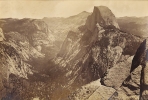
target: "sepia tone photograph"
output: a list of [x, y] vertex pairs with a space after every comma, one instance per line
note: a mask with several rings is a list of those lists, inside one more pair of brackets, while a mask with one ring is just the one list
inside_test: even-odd
[[0, 100], [148, 100], [148, 22], [148, 0], [71, 0], [0, 0]]

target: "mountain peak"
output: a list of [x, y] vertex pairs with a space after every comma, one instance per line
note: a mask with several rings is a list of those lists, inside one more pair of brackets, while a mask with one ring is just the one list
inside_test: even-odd
[[89, 12], [85, 11], [80, 12], [82, 13], [78, 13], [81, 14], [89, 14]]
[[104, 27], [109, 26], [107, 25], [112, 25], [119, 29], [119, 25], [118, 24], [115, 16], [109, 8], [105, 6], [95, 6], [93, 12], [90, 16], [88, 16], [86, 23], [87, 28], [92, 32], [93, 32], [95, 28], [97, 23], [101, 26]]

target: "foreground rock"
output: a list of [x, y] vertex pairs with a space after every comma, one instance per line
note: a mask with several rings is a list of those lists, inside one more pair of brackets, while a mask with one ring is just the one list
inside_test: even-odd
[[142, 92], [147, 88], [143, 88], [141, 87], [145, 86], [143, 82], [141, 81], [144, 80], [148, 80], [146, 79], [141, 79], [144, 78], [143, 74], [145, 73], [143, 72], [142, 71], [146, 64], [145, 65], [146, 49], [146, 40], [144, 40], [140, 45], [136, 52], [132, 61], [131, 67], [130, 69], [130, 73], [132, 73], [128, 75], [126, 79], [119, 88], [113, 95], [111, 98], [112, 99], [140, 99], [138, 98], [142, 97]]

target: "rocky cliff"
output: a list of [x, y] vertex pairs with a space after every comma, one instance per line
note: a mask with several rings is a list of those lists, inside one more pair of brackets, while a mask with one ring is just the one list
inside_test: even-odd
[[[47, 62], [47, 61], [55, 56], [55, 55], [50, 52], [52, 52], [50, 48], [53, 47], [54, 38], [51, 34], [46, 23], [44, 21], [31, 19], [1, 19], [0, 27], [2, 28], [1, 31], [1, 35], [2, 41], [0, 41], [0, 70], [1, 68], [0, 75], [1, 73], [0, 80], [0, 98], [6, 98], [3, 100], [8, 100], [8, 98], [11, 98], [11, 100], [19, 100], [26, 94], [19, 95], [19, 92], [22, 91], [23, 84], [26, 84], [21, 80], [30, 80], [30, 76], [34, 76], [34, 73], [40, 73], [38, 72], [41, 68], [41, 64], [43, 67], [43, 63]], [[21, 93], [25, 93], [24, 91]], [[3, 39], [6, 38], [5, 40]], [[10, 81], [13, 80], [15, 81]]]
[[110, 98], [111, 99], [137, 99], [141, 98], [141, 100], [143, 100], [147, 99], [147, 93], [144, 91], [147, 91], [147, 85], [144, 84], [147, 82], [147, 40], [145, 39], [140, 45], [136, 52], [132, 61], [131, 67], [130, 69], [130, 73], [126, 79], [124, 80], [122, 84], [117, 90]]
[[[54, 37], [51, 33], [48, 26], [45, 22], [41, 20], [25, 18], [26, 19], [13, 19], [10, 18], [6, 19], [1, 19], [0, 22], [1, 20], [0, 26], [3, 30], [4, 34], [6, 38], [6, 41], [9, 42], [13, 41], [12, 43], [16, 44], [23, 41], [22, 45], [28, 45], [25, 48], [33, 47], [35, 49], [33, 50], [42, 54], [42, 56], [45, 56], [44, 62], [46, 59], [46, 62], [50, 59], [54, 58], [56, 54], [57, 48], [55, 44], [54, 46], [55, 41]], [[28, 51], [31, 50], [33, 49], [28, 49]]]
[[[94, 7], [94, 10], [92, 14], [88, 17], [85, 25], [81, 26], [77, 29], [74, 31], [70, 31], [66, 38], [56, 59], [55, 58], [55, 63], [59, 65], [61, 69], [67, 69], [62, 71], [65, 78], [62, 81], [64, 88], [63, 90], [69, 88], [68, 92], [73, 92], [70, 90], [73, 90], [81, 86], [93, 81], [98, 80], [96, 79], [102, 78], [101, 81], [102, 84], [108, 87], [112, 87], [113, 90], [118, 89], [129, 74], [132, 61], [133, 57], [136, 52], [136, 51], [143, 39], [128, 33], [121, 31], [120, 30], [118, 24], [114, 15], [108, 8], [103, 6], [98, 6], [100, 7]], [[69, 87], [64, 87], [67, 85]], [[63, 94], [63, 96], [68, 94]], [[110, 97], [111, 95], [113, 93], [110, 93]]]
[[86, 22], [86, 25], [88, 29], [92, 32], [94, 31], [97, 23], [102, 27], [104, 27], [108, 25], [112, 25], [119, 29], [119, 26], [116, 19], [114, 15], [108, 7], [102, 6], [96, 7], [98, 6], [94, 7], [93, 13], [89, 16]]

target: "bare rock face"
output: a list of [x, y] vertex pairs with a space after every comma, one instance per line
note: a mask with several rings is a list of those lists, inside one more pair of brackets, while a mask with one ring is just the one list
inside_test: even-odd
[[97, 23], [102, 27], [105, 27], [109, 25], [112, 25], [119, 29], [119, 26], [116, 19], [114, 15], [108, 7], [102, 6], [100, 6], [96, 7], [98, 6], [94, 7], [93, 13], [89, 16], [88, 17], [86, 23], [87, 28], [92, 32], [93, 32], [95, 28]]
[[11, 92], [12, 89], [10, 84], [8, 80], [10, 79], [10, 74], [13, 74], [19, 77], [26, 79], [28, 79], [28, 74], [33, 74], [32, 69], [31, 71], [32, 67], [32, 66], [24, 61], [28, 59], [25, 59], [27, 58], [25, 57], [30, 55], [26, 52], [28, 54], [25, 54], [25, 50], [19, 51], [19, 49], [24, 49], [21, 47], [16, 48], [18, 49], [14, 48], [17, 47], [13, 44], [14, 43], [10, 44], [7, 42], [1, 42], [0, 45], [0, 70], [1, 68], [0, 75], [1, 75], [0, 78], [0, 88], [2, 91], [0, 93], [0, 98], [1, 98], [7, 95], [8, 93], [8, 88]]
[[124, 58], [125, 60], [124, 61], [117, 64], [110, 69], [107, 70], [106, 75], [103, 79], [102, 79], [104, 84], [107, 86], [112, 87], [116, 89], [118, 89], [122, 84], [124, 79], [125, 80], [129, 74], [129, 69], [130, 71], [131, 64], [133, 57], [133, 56], [130, 57], [126, 58], [128, 59]]

